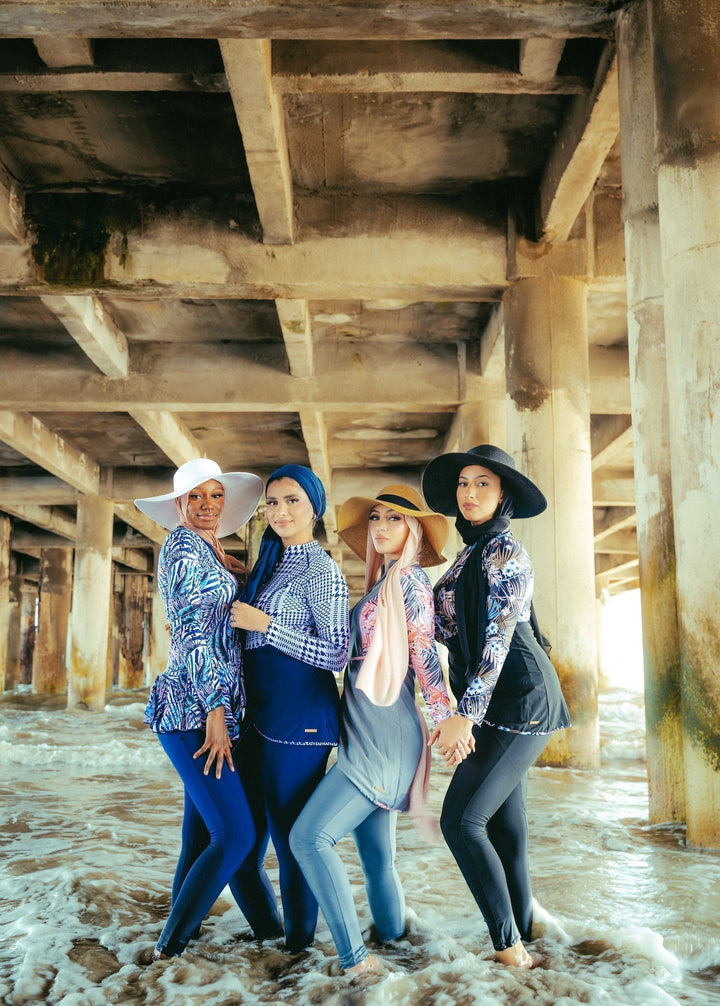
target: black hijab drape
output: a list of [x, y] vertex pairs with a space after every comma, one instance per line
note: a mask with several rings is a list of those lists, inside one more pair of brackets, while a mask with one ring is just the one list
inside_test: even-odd
[[[479, 525], [472, 525], [461, 514], [456, 518], [455, 525], [466, 545], [474, 545], [458, 578], [455, 589], [455, 611], [459, 642], [465, 665], [465, 684], [469, 684], [476, 677], [486, 638], [488, 581], [482, 567], [483, 550], [489, 541], [507, 529], [512, 512], [512, 502], [506, 493], [498, 513], [489, 520]], [[548, 653], [551, 648], [548, 641], [541, 632], [532, 602], [530, 608], [530, 623], [534, 634], [541, 647]], [[453, 689], [457, 696], [457, 687], [460, 683], [456, 679]]]
[[463, 516], [457, 516], [456, 527], [466, 545], [474, 545], [459, 575], [455, 589], [455, 612], [460, 644], [465, 662], [465, 678], [467, 685], [475, 678], [485, 643], [488, 583], [482, 565], [482, 556], [486, 543], [509, 527], [509, 519], [505, 516], [496, 516], [479, 525], [472, 525]]

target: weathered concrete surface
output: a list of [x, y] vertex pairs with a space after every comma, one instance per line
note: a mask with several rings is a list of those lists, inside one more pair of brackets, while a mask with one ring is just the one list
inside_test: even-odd
[[534, 602], [541, 628], [553, 647], [552, 654], [574, 726], [552, 737], [542, 758], [549, 764], [593, 767], [599, 763], [597, 704], [597, 657], [595, 597], [592, 539], [592, 492], [586, 306], [586, 286], [581, 280], [551, 276], [519, 280], [509, 290], [504, 302], [510, 449], [520, 469], [538, 483], [549, 501], [546, 513], [518, 524], [518, 535], [528, 549], [535, 568]]
[[78, 530], [73, 579], [73, 598], [71, 624], [71, 644], [69, 668], [68, 708], [102, 709], [105, 703], [107, 654], [110, 622], [109, 613], [112, 579], [112, 544], [113, 512], [112, 501], [103, 498], [80, 495], [78, 502]]
[[720, 845], [720, 683], [717, 672], [720, 661], [720, 628], [717, 617], [717, 600], [720, 590], [720, 537], [715, 516], [720, 506], [720, 378], [717, 348], [717, 319], [720, 315], [720, 292], [716, 281], [720, 268], [720, 155], [699, 158], [693, 168], [661, 164], [658, 175], [665, 283], [665, 322], [668, 368], [674, 516], [687, 803], [688, 838], [693, 844], [716, 847]]
[[6, 683], [8, 660], [8, 643], [11, 614], [10, 609], [10, 577], [11, 555], [10, 545], [11, 523], [9, 518], [0, 516], [0, 695], [4, 689]]
[[654, 46], [656, 114], [658, 127], [657, 154], [662, 163], [692, 166], [698, 157], [720, 150], [720, 48], [717, 43], [720, 32], [720, 10], [714, 0], [654, 0], [649, 6]]
[[521, 9], [513, 0], [495, 0], [490, 4], [469, 0], [449, 5], [442, 0], [425, 0], [410, 7], [402, 3], [388, 4], [380, 0], [361, 2], [330, 0], [319, 6], [311, 0], [290, 4], [285, 0], [258, 3], [218, 0], [210, 5], [202, 0], [131, 0], [119, 6], [112, 0], [56, 0], [52, 3], [5, 0], [0, 9], [0, 32], [10, 37], [33, 37], [39, 35], [73, 35], [81, 25], [84, 34], [99, 38], [129, 35], [149, 37], [201, 37], [368, 39], [393, 38], [505, 38], [532, 36], [592, 36], [612, 33], [614, 4], [600, 0], [524, 4]]
[[118, 676], [118, 683], [121, 688], [135, 688], [142, 687], [144, 683], [144, 623], [147, 599], [147, 577], [141, 574], [128, 575], [124, 577], [121, 614], [120, 639], [120, 656]]
[[636, 480], [637, 538], [642, 609], [649, 811], [651, 822], [682, 821], [685, 817], [685, 786], [672, 494], [672, 473], [664, 318], [662, 262], [656, 174], [654, 170], [655, 114], [652, 55], [647, 6], [635, 5], [620, 17], [618, 38], [620, 77], [621, 144], [623, 163], [623, 200], [627, 253], [628, 337], [632, 382], [634, 457]]
[[67, 644], [72, 595], [73, 550], [69, 548], [45, 549], [41, 555], [38, 614], [38, 628], [33, 659], [32, 681], [33, 689], [37, 694], [59, 694], [64, 692], [67, 686]]

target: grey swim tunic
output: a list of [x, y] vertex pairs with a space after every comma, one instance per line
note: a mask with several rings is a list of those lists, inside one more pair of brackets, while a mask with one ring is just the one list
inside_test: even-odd
[[361, 624], [366, 606], [371, 605], [371, 611], [365, 614], [365, 630], [367, 635], [367, 617], [371, 617], [370, 628], [374, 623], [377, 596], [382, 580], [356, 604], [351, 613], [351, 636], [348, 666], [345, 673], [341, 709], [340, 741], [338, 751], [338, 767], [362, 793], [379, 807], [395, 810], [407, 810], [409, 792], [419, 761], [424, 741], [419, 721], [415, 698], [415, 681], [416, 673], [427, 704], [434, 719], [438, 721], [451, 715], [450, 704], [433, 639], [433, 615], [432, 589], [425, 573], [419, 566], [412, 566], [400, 572], [409, 628], [410, 661], [398, 699], [390, 706], [375, 706], [365, 693], [355, 687], [364, 652], [362, 645]]

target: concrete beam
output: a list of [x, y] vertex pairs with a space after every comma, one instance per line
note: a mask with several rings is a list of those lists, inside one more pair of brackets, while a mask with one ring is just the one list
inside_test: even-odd
[[94, 62], [93, 43], [91, 39], [74, 35], [69, 36], [45, 36], [34, 39], [34, 44], [39, 56], [48, 67], [56, 67], [93, 66]]
[[139, 572], [147, 572], [152, 571], [152, 565], [154, 560], [149, 557], [147, 553], [127, 548], [120, 548], [112, 547], [112, 558], [114, 562]]
[[635, 505], [635, 484], [633, 475], [623, 469], [615, 471], [605, 471], [601, 474], [596, 472], [593, 477], [593, 507], [626, 507]]
[[[14, 528], [12, 538], [12, 547], [21, 551], [63, 548], [67, 549], [75, 539], [66, 537], [56, 534], [33, 531], [19, 531]], [[153, 544], [147, 540], [140, 540], [139, 537], [115, 534], [113, 538], [113, 548], [118, 550], [137, 551], [141, 548], [150, 548]]]
[[[271, 345], [252, 345], [252, 356], [240, 357], [237, 346], [215, 346], [212, 357], [199, 358], [193, 345], [146, 344], [132, 353], [132, 377], [118, 380], [80, 371], [47, 354], [43, 368], [37, 369], [35, 357], [17, 352], [7, 354], [0, 372], [0, 401], [20, 412], [42, 411], [147, 413], [209, 411], [254, 412], [258, 411], [297, 412], [300, 408], [343, 413], [349, 408], [442, 412], [483, 400], [488, 391], [488, 382], [478, 375], [465, 374], [455, 346], [437, 343], [413, 346], [412, 368], [408, 368], [407, 346], [385, 344], [382, 369], [375, 365], [372, 348], [365, 343], [348, 341], [338, 346], [332, 357], [318, 359], [313, 378], [295, 378], [287, 373], [284, 349]], [[591, 405], [593, 413], [630, 413], [630, 392], [626, 350], [595, 347], [590, 350]], [[403, 373], [402, 385], [398, 385], [397, 373]], [[179, 438], [182, 427], [175, 426]]]
[[601, 554], [609, 554], [613, 555], [622, 554], [628, 555], [637, 554], [637, 534], [636, 530], [625, 529], [614, 533], [602, 536], [598, 541], [597, 535], [594, 540], [594, 551], [596, 555]]
[[561, 38], [536, 38], [520, 39], [519, 67], [521, 75], [529, 81], [538, 82], [548, 82], [554, 79], [564, 50], [565, 40]]
[[243, 38], [330, 39], [400, 39], [463, 39], [543, 37], [585, 37], [613, 35], [617, 3], [613, 0], [567, 0], [562, 5], [535, 0], [520, 5], [514, 0], [493, 0], [479, 5], [477, 0], [457, 0], [448, 6], [446, 0], [420, 0], [412, 5], [411, 16], [404, 4], [365, 4], [319, 5], [313, 0], [296, 0], [289, 6], [285, 0], [246, 0], [239, 6], [236, 0], [135, 0], [120, 5], [112, 0], [4, 0], [0, 7], [0, 36], [38, 39], [40, 25], [45, 36], [126, 37], [161, 38], [183, 37], [208, 38]]
[[12, 504], [25, 505], [28, 500], [32, 500], [34, 504], [42, 506], [68, 506], [76, 504], [78, 490], [56, 477], [43, 475], [26, 477], [20, 476], [8, 476], [0, 479], [0, 510], [4, 510], [7, 506]]
[[619, 129], [619, 111], [617, 81], [617, 66], [613, 44], [608, 44], [605, 56], [601, 61], [593, 90], [589, 96], [576, 96], [563, 123], [554, 148], [548, 159], [540, 185], [539, 204], [539, 231], [545, 241], [553, 243], [566, 241], [572, 228], [595, 184], [603, 163], [617, 137]]
[[[484, 220], [461, 201], [423, 197], [356, 198], [313, 196], [297, 200], [302, 239], [292, 245], [260, 245], [250, 229], [246, 234], [230, 220], [210, 220], [200, 206], [161, 214], [145, 204], [136, 204], [119, 223], [117, 205], [113, 215], [102, 197], [87, 197], [87, 212], [98, 230], [103, 224], [109, 236], [106, 246], [68, 275], [28, 276], [26, 262], [17, 262], [0, 244], [0, 291], [33, 294], [93, 294], [101, 277], [104, 292], [156, 296], [160, 289], [164, 297], [210, 297], [246, 299], [441, 300], [499, 300], [507, 281], [506, 225], [488, 210]], [[63, 196], [34, 197], [35, 260], [52, 261], [54, 270], [61, 268], [54, 248], [62, 236], [44, 237], [43, 214], [52, 215]], [[139, 226], [135, 213], [144, 220]]]
[[[277, 94], [313, 93], [434, 93], [547, 94], [587, 94], [588, 88], [581, 78], [573, 76], [557, 78], [555, 73], [565, 39], [526, 40], [526, 44], [543, 49], [524, 62], [529, 72], [509, 70], [483, 60], [464, 50], [451, 49], [439, 42], [423, 41], [407, 41], [397, 44], [382, 42], [306, 42], [301, 45], [275, 40], [273, 44], [273, 88]], [[556, 57], [553, 68], [548, 53]]]
[[69, 333], [101, 372], [110, 377], [128, 377], [128, 347], [126, 338], [117, 326], [100, 299], [92, 296], [67, 297], [63, 296], [44, 296], [40, 298], [44, 305], [57, 316]]
[[57, 476], [81, 492], [94, 495], [98, 493], [100, 485], [100, 467], [83, 452], [73, 447], [47, 427], [36, 417], [23, 412], [5, 410], [0, 412], [0, 440], [48, 472]]
[[[162, 544], [167, 536], [167, 531], [138, 510], [130, 500], [145, 495], [157, 495], [168, 490], [160, 488], [156, 492], [152, 491], [147, 493], [137, 487], [127, 495], [128, 489], [126, 481], [125, 494], [118, 494], [118, 490], [115, 486], [113, 494], [115, 516], [137, 531], [146, 539], [158, 545]], [[164, 483], [167, 488], [167, 479]]]
[[[23, 217], [24, 194], [16, 181], [11, 178], [7, 172], [3, 171], [0, 164], [0, 241], [9, 240], [13, 242], [25, 242], [25, 229]], [[2, 261], [5, 256], [16, 260], [15, 268], [22, 272], [22, 263], [25, 258], [25, 253], [20, 257], [18, 249], [10, 247], [6, 249], [0, 249], [0, 283], [3, 278], [3, 271]]]
[[592, 465], [593, 471], [597, 469], [611, 463], [619, 456], [631, 455], [633, 445], [631, 420], [629, 415], [605, 415], [594, 418], [592, 432]]
[[596, 575], [601, 574], [609, 575], [614, 579], [621, 577], [625, 577], [629, 575], [636, 576], [637, 572], [638, 561], [637, 556], [632, 554], [620, 555], [610, 555], [598, 554], [595, 559], [596, 571]]
[[[41, 529], [50, 534], [60, 536], [64, 547], [68, 547], [69, 541], [74, 541], [76, 537], [76, 523], [74, 519], [50, 507], [41, 506], [34, 503], [30, 503], [11, 505], [3, 504], [3, 510], [20, 520]], [[15, 544], [15, 536], [13, 536], [13, 547]]]
[[246, 158], [265, 243], [274, 244], [292, 243], [294, 235], [294, 216], [292, 182], [281, 104], [272, 89], [271, 44], [269, 39], [221, 38], [219, 42], [232, 98], [245, 149]]
[[591, 412], [595, 414], [618, 414], [629, 415], [631, 411], [629, 360], [627, 347], [611, 347], [591, 346], [589, 352], [590, 382], [591, 393], [590, 398]]
[[0, 93], [14, 93], [21, 94], [34, 93], [101, 92], [129, 93], [146, 92], [150, 93], [171, 92], [193, 93], [198, 92], [223, 93], [229, 90], [225, 74], [136, 71], [122, 70], [116, 71], [86, 70], [58, 71], [32, 74], [0, 73]]
[[331, 481], [332, 471], [329, 459], [327, 436], [327, 430], [322, 411], [308, 409], [301, 409], [299, 413], [303, 435], [308, 453], [311, 468], [321, 480], [328, 491], [331, 491]]
[[155, 410], [130, 410], [130, 415], [139, 426], [143, 428], [153, 441], [177, 467], [194, 458], [203, 456], [204, 452], [192, 433], [183, 421], [171, 412]]
[[637, 528], [637, 514], [634, 507], [609, 507], [602, 511], [598, 508], [594, 515], [594, 540], [596, 544], [605, 537], [628, 528]]
[[[124, 381], [61, 367], [55, 370], [50, 359], [41, 370], [34, 366], [32, 356], [22, 359], [17, 352], [0, 371], [0, 401], [13, 405], [20, 398], [45, 411], [104, 412], [146, 410], [237, 412], [275, 411], [296, 413], [301, 407], [344, 412], [354, 404], [366, 410], [377, 405], [392, 411], [446, 410], [459, 404], [460, 382], [455, 344], [430, 344], [414, 348], [411, 372], [407, 367], [407, 348], [401, 345], [385, 345], [381, 370], [376, 367], [376, 349], [361, 342], [343, 343], [331, 357], [319, 359], [314, 378], [298, 379], [283, 372], [286, 366], [283, 347], [253, 345], [251, 355], [241, 356], [236, 345], [214, 347], [212, 356], [199, 357], [193, 344], [150, 344], [133, 355], [132, 376]], [[406, 375], [399, 388], [397, 378], [399, 371]]]
[[480, 369], [484, 378], [488, 380], [494, 380], [505, 383], [505, 354], [504, 331], [504, 318], [502, 305], [498, 304], [493, 309], [481, 338], [480, 361]]
[[311, 377], [313, 372], [313, 347], [311, 322], [307, 300], [294, 300], [278, 299], [276, 303], [277, 310], [290, 368], [291, 376], [305, 378]]

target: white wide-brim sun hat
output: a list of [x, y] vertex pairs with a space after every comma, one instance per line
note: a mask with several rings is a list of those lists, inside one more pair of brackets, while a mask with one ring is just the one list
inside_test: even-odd
[[223, 472], [216, 462], [206, 458], [198, 458], [185, 463], [178, 468], [173, 479], [173, 491], [162, 495], [134, 500], [135, 507], [166, 529], [172, 529], [179, 524], [179, 516], [175, 501], [179, 497], [211, 479], [220, 483], [225, 491], [224, 506], [216, 537], [221, 538], [234, 533], [246, 524], [257, 508], [263, 493], [263, 481], [256, 475], [246, 472]]

